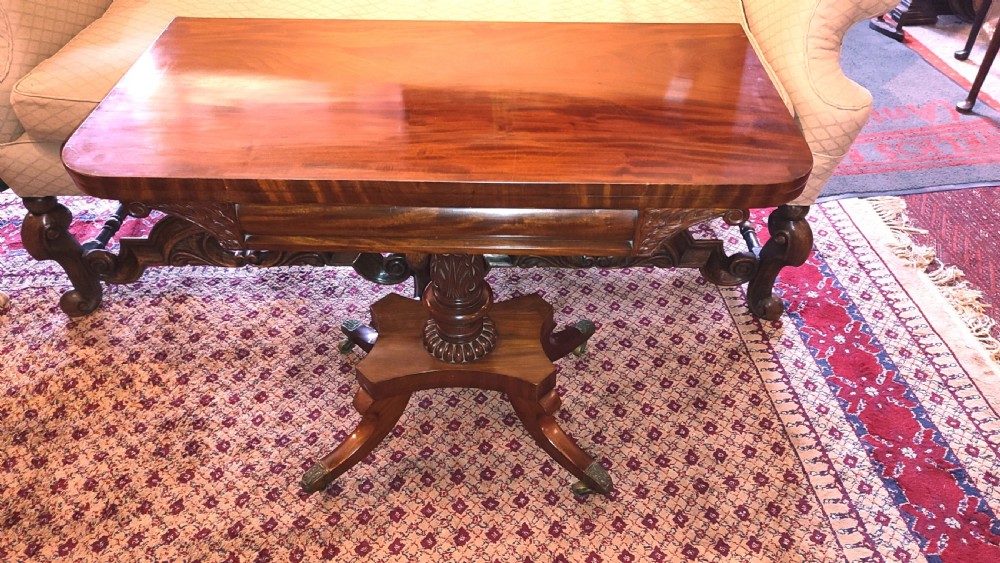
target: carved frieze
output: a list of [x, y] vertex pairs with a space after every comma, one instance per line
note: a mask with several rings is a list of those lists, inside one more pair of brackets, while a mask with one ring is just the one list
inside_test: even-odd
[[725, 217], [728, 222], [735, 219], [741, 219], [745, 213], [740, 210], [712, 209], [654, 209], [643, 210], [639, 219], [634, 254], [638, 256], [649, 256], [655, 254], [662, 244], [678, 232], [682, 231], [695, 224], [717, 217]]
[[240, 226], [235, 203], [208, 203], [174, 204], [160, 203], [150, 206], [140, 202], [131, 202], [126, 205], [130, 215], [137, 217], [147, 216], [151, 208], [161, 211], [169, 215], [181, 218], [200, 227], [209, 233], [225, 248], [232, 250], [246, 250], [245, 240]]
[[[102, 248], [91, 249], [85, 252], [84, 259], [89, 269], [95, 273], [103, 280], [110, 283], [128, 283], [138, 280], [147, 267], [162, 266], [202, 266], [241, 267], [249, 265], [264, 267], [301, 265], [310, 266], [348, 266], [356, 263], [360, 253], [252, 251], [236, 251], [224, 248], [213, 233], [206, 231], [203, 227], [177, 215], [168, 215], [159, 220], [146, 238], [122, 238], [119, 253], [115, 254]], [[374, 270], [361, 273], [370, 273], [374, 276]], [[400, 276], [396, 271], [393, 280]]]

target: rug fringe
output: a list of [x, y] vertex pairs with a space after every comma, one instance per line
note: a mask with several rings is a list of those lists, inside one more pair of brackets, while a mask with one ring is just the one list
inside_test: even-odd
[[893, 253], [915, 268], [921, 270], [940, 291], [942, 295], [953, 308], [974, 336], [984, 347], [994, 361], [1000, 362], [1000, 341], [991, 335], [997, 322], [986, 313], [986, 309], [991, 306], [984, 301], [982, 292], [971, 287], [964, 277], [964, 273], [956, 266], [945, 266], [937, 259], [934, 247], [921, 245], [913, 241], [912, 234], [927, 234], [926, 230], [916, 228], [911, 225], [906, 213], [906, 203], [902, 198], [889, 196], [864, 199], [889, 228], [895, 239], [889, 246]]

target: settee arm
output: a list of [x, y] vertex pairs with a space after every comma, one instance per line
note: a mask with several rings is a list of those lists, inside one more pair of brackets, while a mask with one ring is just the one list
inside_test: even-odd
[[23, 131], [11, 106], [9, 98], [15, 83], [40, 62], [54, 54], [74, 36], [105, 12], [113, 0], [0, 0], [0, 143], [12, 141]]
[[868, 119], [873, 99], [868, 91], [844, 75], [840, 65], [840, 52], [845, 33], [855, 23], [886, 12], [896, 5], [898, 0], [742, 0], [746, 27], [754, 45], [782, 93], [813, 152], [814, 169], [805, 190], [793, 204], [810, 206], [821, 193], [822, 189]]

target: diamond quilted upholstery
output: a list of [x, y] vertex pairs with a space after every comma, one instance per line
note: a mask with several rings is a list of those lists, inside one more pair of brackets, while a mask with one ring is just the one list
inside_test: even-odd
[[62, 164], [60, 154], [62, 143], [54, 142], [39, 142], [26, 133], [15, 141], [0, 146], [0, 175], [20, 197], [40, 197], [52, 195], [64, 196], [73, 195], [83, 195], [66, 172]]
[[884, 13], [897, 4], [896, 0], [799, 0], [744, 0], [747, 28], [759, 52], [764, 54], [776, 83], [780, 83], [793, 106], [793, 112], [814, 154], [814, 169], [805, 190], [794, 203], [809, 205], [815, 200], [867, 120], [871, 109], [872, 100], [869, 92], [846, 77], [839, 64], [840, 51], [844, 35], [849, 27], [862, 19]]
[[[7, 100], [14, 85], [21, 76], [57, 51], [82, 29], [106, 10], [112, 0], [0, 0], [0, 100]], [[12, 140], [20, 134], [21, 128], [11, 106], [6, 103], [0, 103], [0, 142]]]

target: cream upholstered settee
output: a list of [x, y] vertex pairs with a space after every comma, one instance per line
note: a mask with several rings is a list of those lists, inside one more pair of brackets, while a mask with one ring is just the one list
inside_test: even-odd
[[805, 207], [813, 203], [868, 117], [871, 105], [870, 93], [844, 76], [838, 62], [843, 35], [854, 22], [887, 11], [896, 0], [330, 0], [0, 0], [0, 69], [0, 177], [29, 209], [21, 235], [29, 252], [37, 259], [56, 259], [68, 273], [75, 289], [63, 296], [62, 308], [71, 315], [86, 314], [100, 303], [101, 288], [97, 277], [81, 259], [81, 245], [65, 230], [72, 217], [56, 198], [80, 194], [60, 163], [61, 145], [174, 16], [307, 18], [550, 21], [721, 22], [740, 23], [747, 32], [791, 112], [800, 125], [814, 155], [814, 171], [804, 192], [793, 204]]

